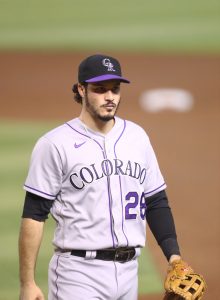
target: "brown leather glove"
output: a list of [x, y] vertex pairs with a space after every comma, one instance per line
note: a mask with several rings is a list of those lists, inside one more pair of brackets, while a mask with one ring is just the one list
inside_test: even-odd
[[174, 261], [169, 265], [165, 281], [164, 286], [166, 292], [164, 298], [164, 300], [192, 300], [201, 300], [206, 287], [206, 283], [201, 275], [195, 273], [191, 267], [185, 262], [180, 259]]
[[164, 296], [163, 300], [185, 300], [183, 297], [178, 295], [174, 293], [166, 292]]

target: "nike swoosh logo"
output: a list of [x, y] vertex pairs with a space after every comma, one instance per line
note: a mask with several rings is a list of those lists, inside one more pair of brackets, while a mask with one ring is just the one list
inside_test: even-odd
[[80, 147], [87, 142], [85, 141], [79, 144], [75, 143], [74, 146], [75, 148], [79, 148]]

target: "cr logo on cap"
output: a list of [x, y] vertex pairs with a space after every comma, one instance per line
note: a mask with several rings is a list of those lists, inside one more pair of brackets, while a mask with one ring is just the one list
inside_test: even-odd
[[102, 60], [102, 64], [108, 68], [108, 71], [114, 71], [115, 72], [114, 68], [113, 70], [114, 65], [111, 63], [110, 59], [106, 58]]

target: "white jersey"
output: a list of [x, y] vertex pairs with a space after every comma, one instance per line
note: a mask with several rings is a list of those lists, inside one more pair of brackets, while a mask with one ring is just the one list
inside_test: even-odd
[[75, 249], [94, 250], [115, 247], [143, 247], [145, 243], [146, 232], [145, 203], [145, 198], [150, 196], [166, 188], [164, 180], [159, 168], [157, 160], [147, 135], [141, 127], [132, 122], [115, 117], [115, 125], [108, 134], [104, 135], [89, 129], [77, 118], [66, 123], [49, 132], [39, 139], [33, 151], [28, 175], [24, 186], [25, 190], [51, 200], [55, 200], [51, 209], [51, 213], [56, 222], [56, 227], [53, 244], [60, 249]]

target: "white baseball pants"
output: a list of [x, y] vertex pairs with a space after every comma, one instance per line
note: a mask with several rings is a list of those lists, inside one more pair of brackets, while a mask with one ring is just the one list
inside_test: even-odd
[[106, 261], [95, 259], [87, 259], [71, 255], [68, 251], [67, 253], [55, 253], [52, 258], [49, 265], [49, 274], [48, 278], [49, 282], [49, 291], [48, 300], [137, 300], [138, 296], [138, 263], [137, 258], [128, 262], [122, 263], [110, 261]]

